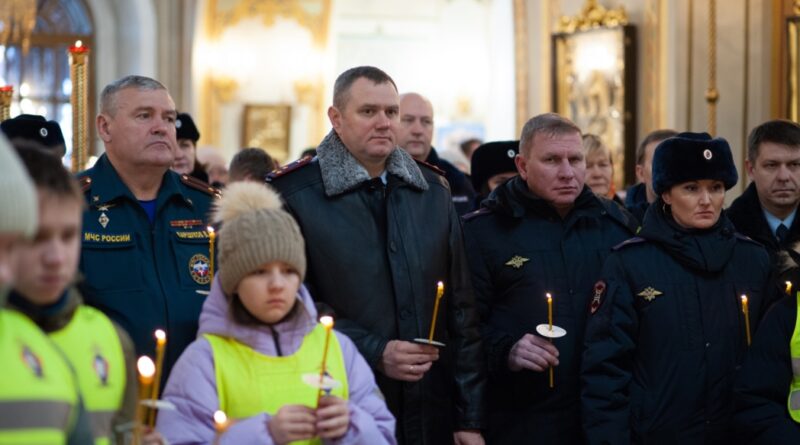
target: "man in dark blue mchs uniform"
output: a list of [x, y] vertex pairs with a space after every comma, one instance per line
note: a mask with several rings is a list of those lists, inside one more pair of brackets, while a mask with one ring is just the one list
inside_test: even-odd
[[211, 280], [207, 216], [215, 189], [187, 175], [181, 175], [170, 170], [177, 149], [175, 120], [177, 114], [174, 103], [165, 87], [156, 80], [139, 76], [127, 76], [108, 85], [101, 94], [99, 114], [96, 119], [97, 130], [106, 150], [93, 167], [78, 175], [88, 204], [84, 212], [80, 271], [86, 279], [79, 285], [87, 302], [103, 311], [130, 333], [138, 354], [154, 355], [154, 331], [159, 328], [167, 330], [168, 340], [163, 379], [186, 346], [195, 338], [199, 313]]

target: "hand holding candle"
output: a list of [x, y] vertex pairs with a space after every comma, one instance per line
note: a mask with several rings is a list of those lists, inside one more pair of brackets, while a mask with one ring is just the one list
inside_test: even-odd
[[748, 299], [746, 295], [741, 296], [742, 307], [742, 311], [744, 315], [745, 323], [746, 339], [748, 347], [751, 343], [751, 334], [750, 327], [749, 312]]
[[213, 283], [214, 269], [214, 257], [215, 237], [216, 237], [214, 228], [208, 225], [207, 230], [209, 238], [209, 275], [210, 283]]

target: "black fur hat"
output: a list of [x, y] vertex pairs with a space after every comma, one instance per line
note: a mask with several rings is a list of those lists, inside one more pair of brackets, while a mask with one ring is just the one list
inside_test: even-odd
[[659, 196], [673, 186], [684, 182], [705, 179], [712, 179], [722, 181], [727, 191], [738, 183], [738, 174], [728, 142], [722, 138], [713, 138], [707, 133], [696, 133], [684, 132], [663, 141], [656, 147], [653, 159], [652, 170], [653, 190]]
[[178, 113], [175, 123], [176, 129], [176, 140], [187, 139], [191, 140], [196, 144], [200, 137], [200, 134], [191, 116], [187, 113]]
[[55, 120], [47, 121], [45, 117], [38, 115], [22, 114], [10, 119], [8, 119], [0, 123], [0, 128], [9, 140], [18, 139], [31, 140], [57, 151], [63, 156], [65, 147], [65, 141], [59, 124]]
[[498, 141], [485, 143], [479, 146], [474, 152], [471, 159], [471, 179], [473, 186], [476, 191], [480, 192], [481, 188], [492, 176], [503, 173], [517, 171], [514, 159], [519, 151], [519, 141]]

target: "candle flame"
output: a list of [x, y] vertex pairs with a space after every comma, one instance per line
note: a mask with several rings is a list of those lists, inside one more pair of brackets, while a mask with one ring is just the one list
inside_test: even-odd
[[437, 291], [442, 292], [444, 288], [444, 285], [442, 281], [438, 281], [437, 286]]
[[741, 298], [741, 300], [743, 304], [747, 304], [748, 300], [747, 296], [746, 295], [742, 295]]
[[137, 362], [137, 367], [140, 375], [145, 378], [152, 378], [156, 371], [154, 362], [149, 357], [145, 356], [141, 356]]
[[546, 293], [546, 297], [548, 301], [551, 301], [552, 299], [552, 297], [550, 293]]
[[213, 417], [215, 424], [219, 426], [223, 426], [227, 423], [228, 419], [226, 413], [221, 410], [217, 410], [213, 415]]
[[207, 233], [208, 231], [209, 235], [213, 235], [215, 233], [215, 229], [211, 226], [207, 226]]
[[166, 333], [165, 331], [161, 329], [157, 329], [155, 332], [155, 336], [157, 341], [157, 344], [162, 345], [167, 342], [166, 341]]
[[319, 321], [324, 327], [329, 328], [333, 326], [334, 322], [333, 317], [329, 316], [322, 316]]
[[792, 288], [792, 283], [791, 281], [787, 281], [785, 282], [786, 288], [786, 292], [790, 292]]
[[76, 41], [74, 46], [77, 48], [81, 48], [82, 46], [83, 45], [81, 40], [78, 40]]

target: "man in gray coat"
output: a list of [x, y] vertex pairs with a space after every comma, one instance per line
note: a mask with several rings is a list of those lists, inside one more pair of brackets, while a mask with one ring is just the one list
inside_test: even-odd
[[[317, 148], [317, 157], [297, 161], [270, 175], [267, 179], [282, 195], [288, 210], [295, 216], [306, 239], [308, 266], [306, 282], [316, 300], [332, 308], [337, 318], [336, 328], [350, 336], [376, 373], [377, 380], [391, 411], [397, 418], [397, 436], [400, 443], [415, 444], [481, 444], [482, 410], [485, 367], [460, 226], [446, 181], [437, 170], [416, 161], [395, 143], [395, 129], [399, 122], [399, 98], [395, 84], [387, 74], [374, 67], [355, 67], [341, 74], [335, 83], [333, 105], [327, 110], [333, 129]], [[433, 318], [437, 281], [443, 281], [446, 290], [439, 306], [434, 340], [447, 345], [440, 349], [428, 344], [414, 343], [413, 338], [428, 338]]]

